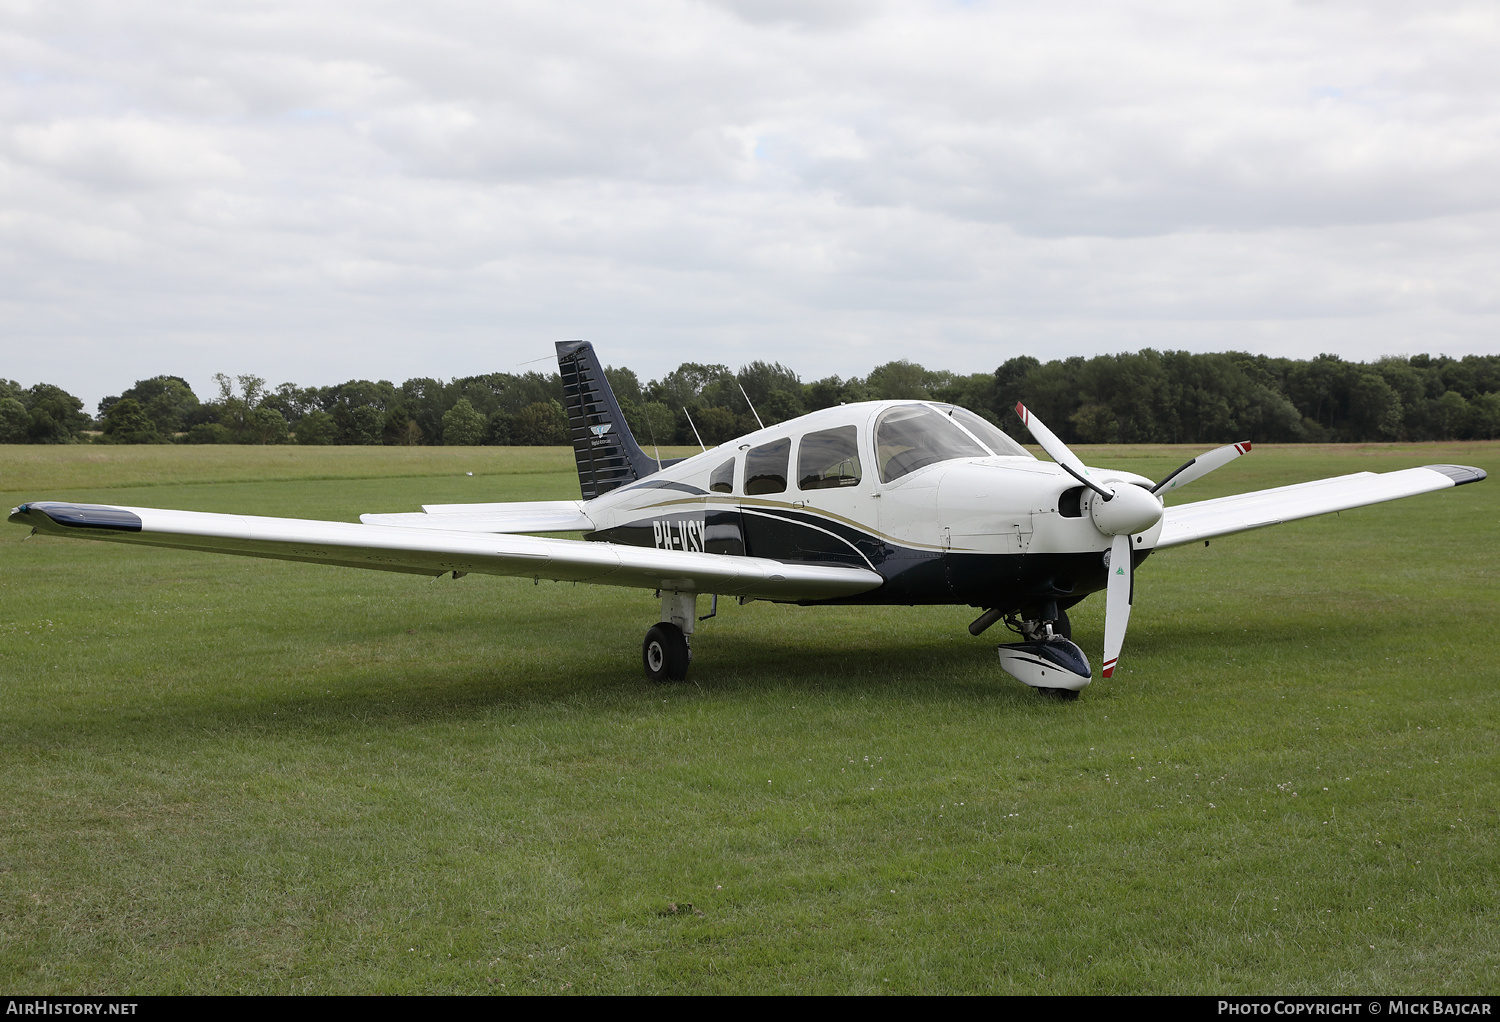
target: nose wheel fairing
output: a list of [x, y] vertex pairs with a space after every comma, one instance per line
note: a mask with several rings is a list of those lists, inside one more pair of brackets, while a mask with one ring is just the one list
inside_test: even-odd
[[1021, 682], [1037, 689], [1076, 692], [1089, 685], [1092, 679], [1091, 669], [1086, 657], [1078, 646], [1066, 638], [1054, 637], [998, 646], [1001, 668]]

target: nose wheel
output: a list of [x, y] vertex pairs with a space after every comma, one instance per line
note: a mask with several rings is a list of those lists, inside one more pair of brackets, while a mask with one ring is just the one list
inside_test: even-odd
[[643, 645], [643, 665], [647, 676], [650, 680], [660, 682], [682, 680], [686, 678], [691, 656], [691, 652], [686, 635], [673, 623], [663, 622], [654, 626], [647, 632]]

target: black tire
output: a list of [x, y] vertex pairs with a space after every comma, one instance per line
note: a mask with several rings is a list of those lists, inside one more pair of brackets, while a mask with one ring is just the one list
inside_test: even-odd
[[1036, 691], [1043, 697], [1056, 699], [1062, 701], [1073, 701], [1079, 699], [1079, 691], [1059, 688], [1037, 688]]
[[1052, 628], [1054, 636], [1066, 639], [1071, 640], [1072, 636], [1070, 619], [1065, 611], [1059, 609], [1057, 619], [1052, 622]]
[[658, 682], [682, 680], [686, 677], [690, 658], [690, 651], [686, 637], [676, 625], [664, 622], [654, 626], [647, 632], [642, 648], [643, 664], [647, 678]]

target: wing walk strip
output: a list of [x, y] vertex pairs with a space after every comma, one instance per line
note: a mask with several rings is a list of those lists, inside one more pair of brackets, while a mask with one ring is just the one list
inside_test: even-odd
[[[31, 525], [44, 534], [433, 575], [456, 571], [789, 601], [838, 598], [869, 591], [884, 583], [879, 574], [864, 569], [788, 563], [762, 558], [657, 549], [573, 540], [140, 508], [47, 503], [22, 504], [9, 516], [12, 522]], [[121, 527], [121, 512], [139, 519], [138, 532]]]
[[517, 502], [511, 505], [496, 504], [444, 505], [427, 506], [422, 513], [367, 513], [360, 516], [361, 522], [370, 525], [479, 533], [586, 532], [595, 530], [594, 522], [583, 512], [583, 501], [543, 501], [539, 502]]

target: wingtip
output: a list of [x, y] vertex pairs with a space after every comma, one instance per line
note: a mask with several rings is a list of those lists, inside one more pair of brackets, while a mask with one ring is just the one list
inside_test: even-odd
[[142, 523], [139, 516], [128, 510], [112, 506], [46, 501], [24, 503], [13, 509], [8, 519], [12, 523], [27, 525], [53, 532], [56, 528], [128, 532], [142, 532]]
[[1476, 467], [1456, 465], [1429, 465], [1424, 467], [1429, 470], [1442, 474], [1453, 480], [1455, 486], [1481, 481], [1487, 478], [1485, 470]]

